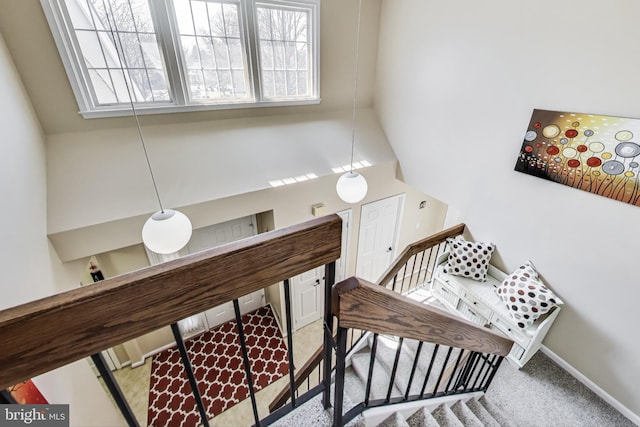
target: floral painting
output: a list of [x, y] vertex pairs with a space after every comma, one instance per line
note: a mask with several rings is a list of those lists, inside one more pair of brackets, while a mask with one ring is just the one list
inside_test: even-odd
[[540, 110], [534, 110], [515, 166], [515, 170], [630, 204], [640, 205], [640, 183], [637, 176], [640, 171], [640, 145], [636, 142], [640, 136], [640, 119], [635, 119], [598, 115]]

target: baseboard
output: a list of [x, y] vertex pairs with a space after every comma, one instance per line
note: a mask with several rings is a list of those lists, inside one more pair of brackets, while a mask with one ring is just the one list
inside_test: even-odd
[[542, 344], [541, 351], [562, 368], [568, 372], [579, 381], [626, 417], [631, 421], [640, 426], [640, 415], [636, 414], [629, 409], [599, 386], [547, 347]]

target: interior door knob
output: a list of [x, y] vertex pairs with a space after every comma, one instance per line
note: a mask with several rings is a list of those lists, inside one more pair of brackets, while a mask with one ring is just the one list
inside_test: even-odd
[[386, 252], [391, 252], [392, 251], [392, 247], [389, 247]]

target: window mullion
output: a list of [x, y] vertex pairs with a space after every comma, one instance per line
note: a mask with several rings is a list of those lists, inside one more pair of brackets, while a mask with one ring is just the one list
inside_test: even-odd
[[245, 50], [248, 63], [249, 79], [254, 98], [258, 102], [264, 101], [261, 75], [260, 70], [260, 54], [258, 46], [257, 12], [255, 0], [247, 0], [243, 2], [245, 18], [244, 21], [244, 29], [246, 36]]
[[181, 64], [182, 54], [178, 40], [179, 34], [173, 14], [172, 4], [172, 0], [149, 0], [150, 8], [161, 50], [167, 74], [169, 80], [168, 85], [171, 92], [171, 96], [174, 104], [180, 106], [186, 106], [188, 101], [186, 75], [183, 65]]

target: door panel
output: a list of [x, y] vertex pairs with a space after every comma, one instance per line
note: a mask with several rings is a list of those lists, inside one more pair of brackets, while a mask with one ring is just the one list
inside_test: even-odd
[[324, 303], [323, 305], [324, 291], [324, 267], [317, 268], [290, 279], [293, 310], [293, 329], [296, 330], [323, 317]]
[[362, 206], [356, 272], [357, 276], [372, 282], [376, 282], [393, 261], [395, 244], [401, 204], [404, 196], [398, 195], [371, 203]]

